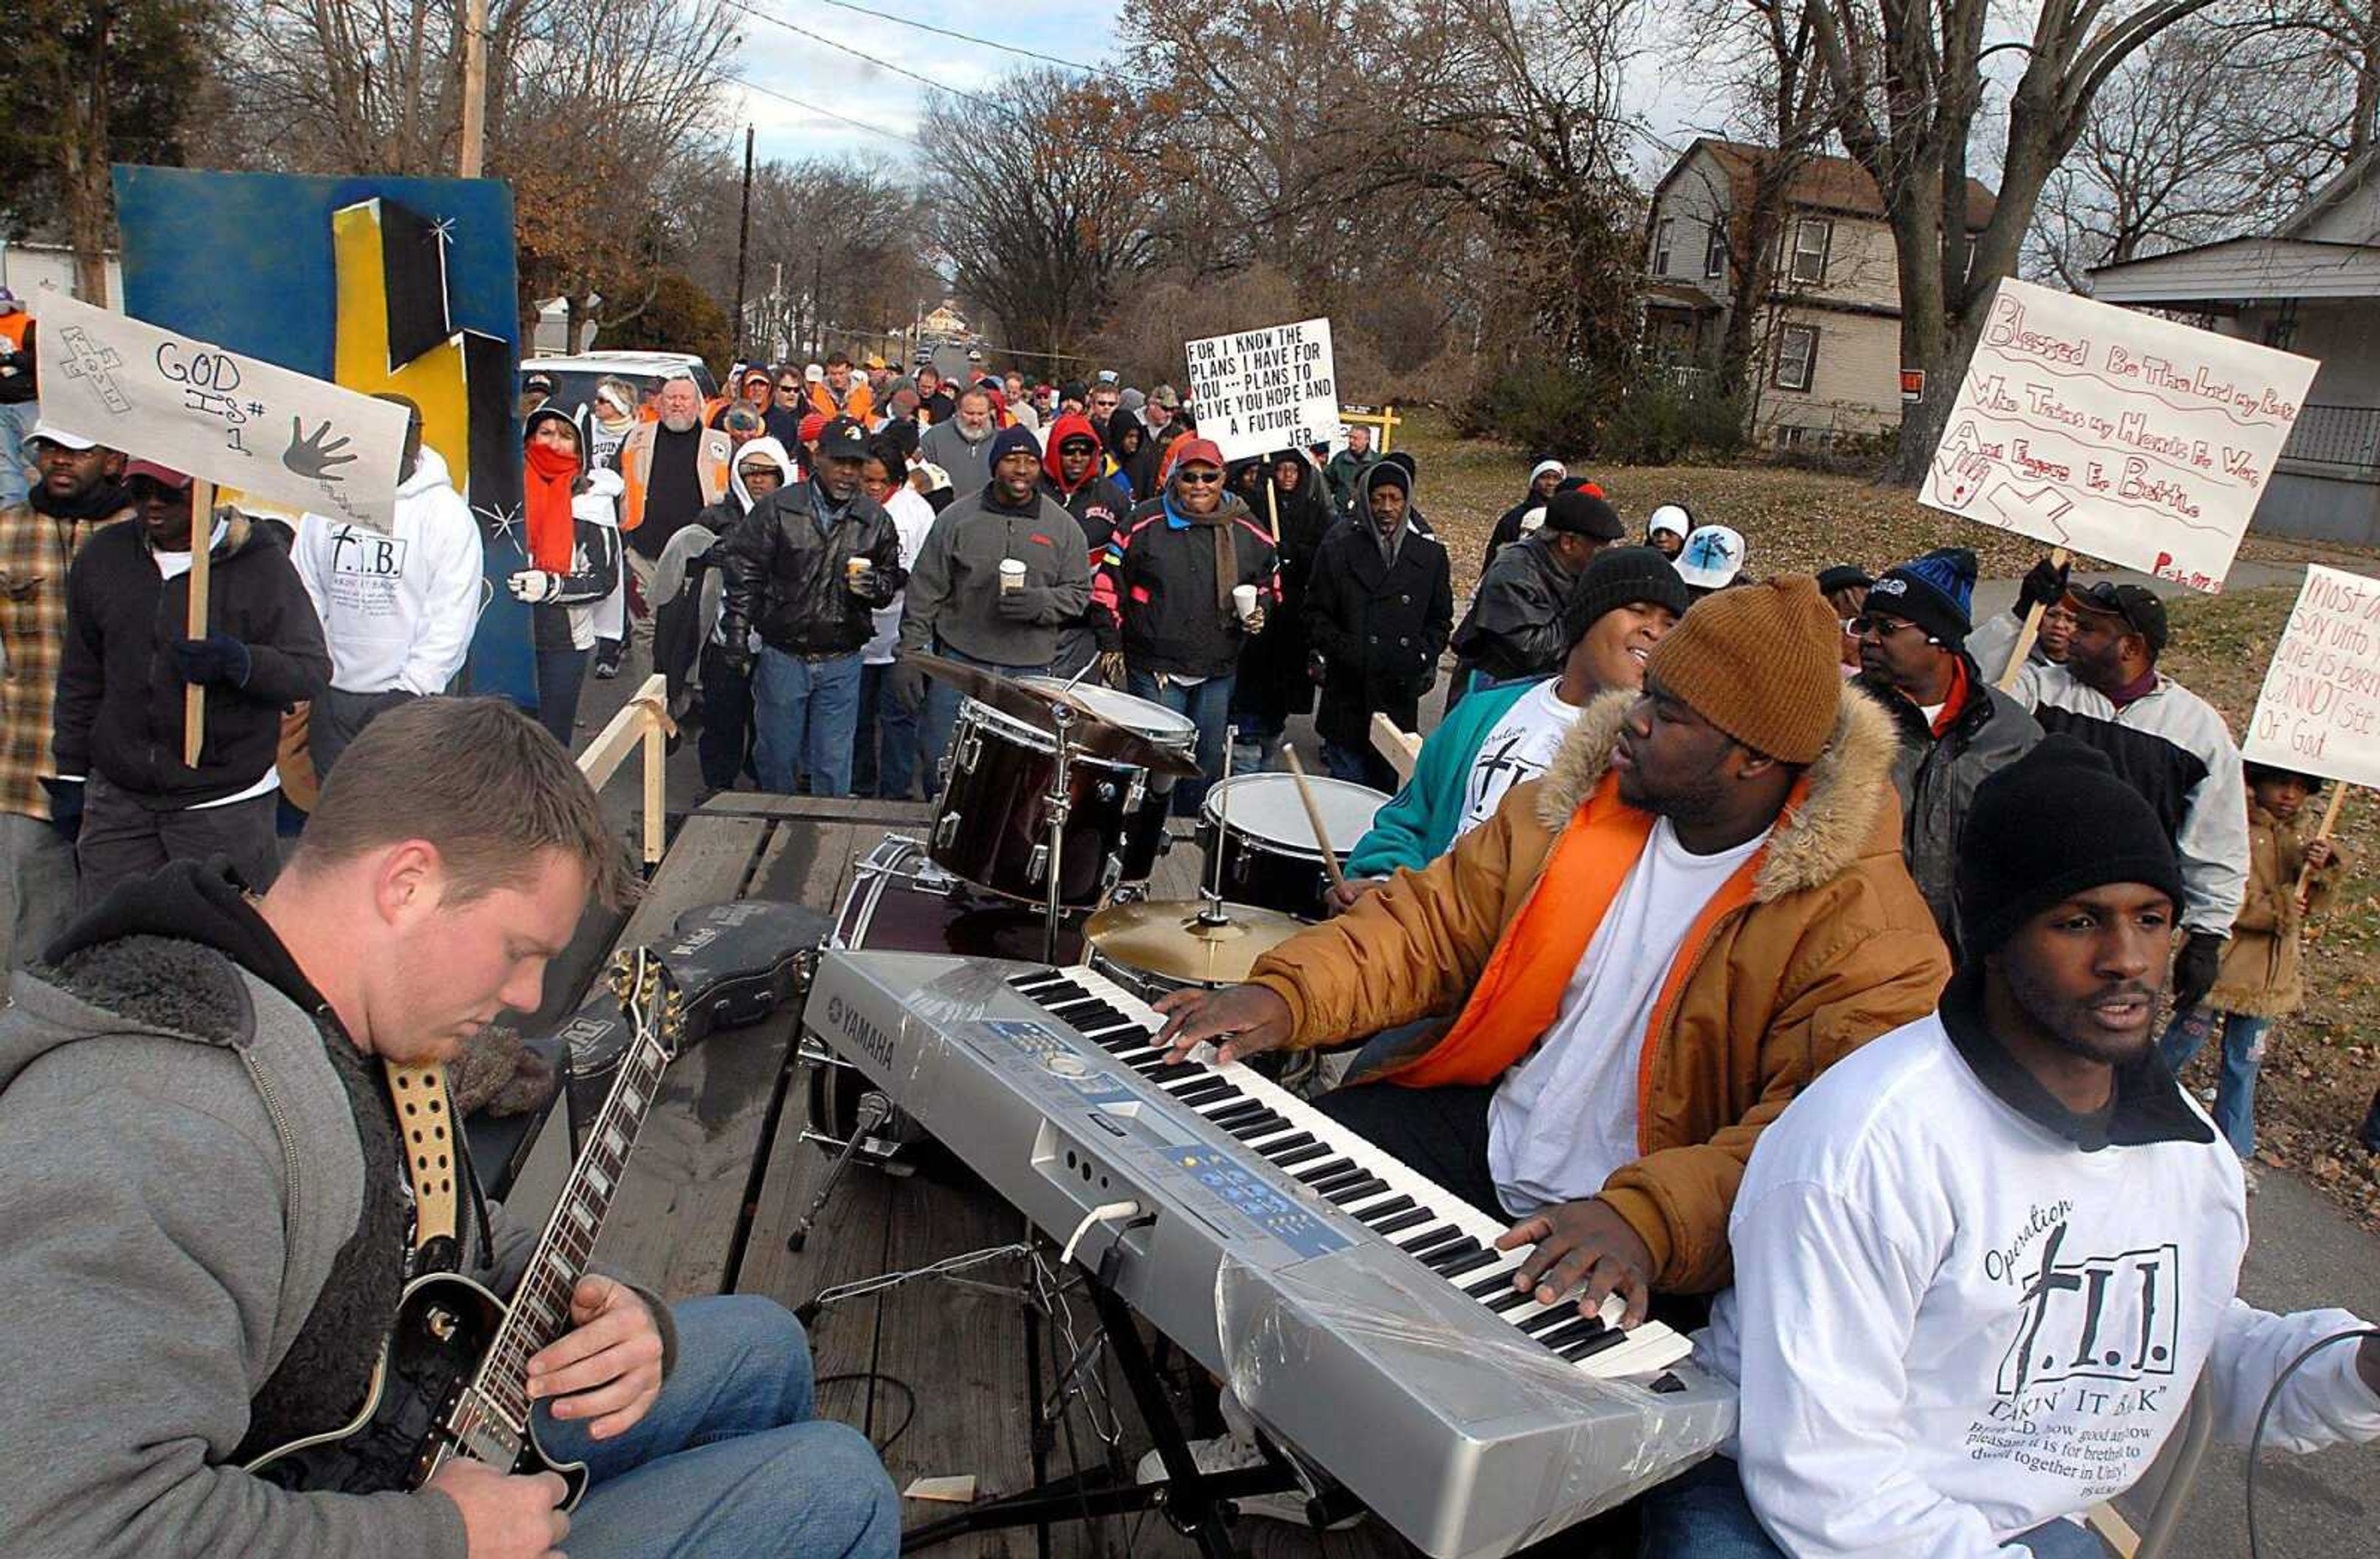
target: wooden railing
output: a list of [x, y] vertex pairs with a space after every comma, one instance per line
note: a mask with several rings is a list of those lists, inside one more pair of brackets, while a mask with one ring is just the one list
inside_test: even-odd
[[666, 678], [658, 673], [650, 676], [587, 746], [576, 760], [583, 773], [600, 793], [632, 751], [641, 747], [643, 753], [642, 860], [648, 867], [658, 864], [665, 850], [665, 771], [668, 738], [676, 730], [667, 710]]

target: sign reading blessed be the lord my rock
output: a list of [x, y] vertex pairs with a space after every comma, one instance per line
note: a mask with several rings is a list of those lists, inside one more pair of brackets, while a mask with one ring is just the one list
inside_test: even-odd
[[2318, 365], [2312, 359], [2013, 280], [2002, 281], [1919, 497], [1938, 509], [2117, 563], [2209, 593], [2218, 591]]

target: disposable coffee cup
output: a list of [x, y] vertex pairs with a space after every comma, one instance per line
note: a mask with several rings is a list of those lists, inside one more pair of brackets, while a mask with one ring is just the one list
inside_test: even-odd
[[1257, 604], [1257, 589], [1252, 584], [1240, 584], [1232, 590], [1232, 595], [1234, 610], [1241, 620], [1245, 621], [1252, 617], [1256, 612]]
[[872, 569], [871, 560], [864, 556], [855, 555], [846, 559], [846, 578], [849, 584], [857, 585], [865, 580]]
[[1003, 592], [1018, 591], [1025, 587], [1026, 566], [1020, 559], [1002, 559], [999, 566], [1000, 588]]

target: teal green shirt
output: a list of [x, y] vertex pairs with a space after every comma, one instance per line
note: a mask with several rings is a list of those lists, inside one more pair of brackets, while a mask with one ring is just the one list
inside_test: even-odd
[[1387, 877], [1400, 868], [1420, 869], [1452, 846], [1463, 812], [1468, 781], [1480, 746], [1512, 707], [1544, 679], [1518, 680], [1465, 695], [1441, 725], [1424, 741], [1411, 779], [1390, 802], [1379, 809], [1368, 832], [1357, 842], [1344, 868], [1349, 877]]

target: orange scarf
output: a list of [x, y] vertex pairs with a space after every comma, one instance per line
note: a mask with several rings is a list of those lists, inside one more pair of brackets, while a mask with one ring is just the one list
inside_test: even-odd
[[[1562, 998], [1599, 926], [1642, 853], [1657, 821], [1653, 814], [1619, 801], [1617, 777], [1607, 773], [1554, 842], [1536, 884], [1501, 937], [1454, 1025], [1432, 1049], [1383, 1078], [1409, 1088], [1487, 1084], [1520, 1061], [1559, 1017]], [[1751, 900], [1755, 877], [1768, 849], [1766, 842], [1728, 878], [1701, 910], [1680, 946], [1654, 1005], [1638, 1064], [1639, 1121], [1649, 1094], [1659, 1035], [1701, 948], [1722, 918]], [[1806, 773], [1791, 792], [1777, 826], [1783, 827], [1807, 796]]]
[[1952, 678], [1944, 701], [1931, 725], [1931, 735], [1938, 740], [1962, 714], [1970, 695], [1970, 687], [1963, 656], [1952, 659]]
[[571, 509], [572, 489], [580, 469], [577, 455], [545, 445], [530, 445], [525, 453], [525, 497], [531, 561], [537, 569], [560, 574], [570, 573], [575, 547], [575, 524]]

